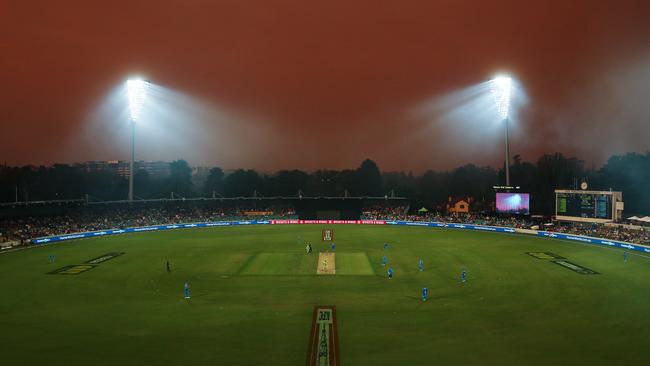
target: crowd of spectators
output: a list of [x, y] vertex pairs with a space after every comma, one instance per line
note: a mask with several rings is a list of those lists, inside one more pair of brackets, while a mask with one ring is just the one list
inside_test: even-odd
[[[295, 208], [284, 205], [260, 207], [161, 206], [137, 207], [120, 205], [116, 206], [83, 207], [71, 209], [64, 213], [52, 215], [31, 215], [0, 218], [0, 242], [12, 241], [27, 242], [31, 239], [46, 236], [68, 234], [81, 232], [155, 225], [252, 219], [262, 220], [273, 219], [298, 219]], [[363, 207], [361, 219], [370, 220], [397, 220], [471, 224], [529, 229], [536, 229], [602, 238], [641, 244], [650, 244], [650, 231], [621, 225], [594, 224], [562, 222], [534, 222], [526, 217], [500, 216], [476, 214], [467, 214], [447, 215], [436, 212], [423, 212], [410, 213], [408, 205], [378, 205]]]
[[402, 220], [406, 217], [409, 209], [409, 205], [399, 205], [377, 204], [365, 206], [362, 212], [361, 219], [366, 220]]
[[638, 227], [634, 228], [622, 225], [613, 225], [589, 223], [563, 222], [553, 222], [549, 220], [545, 222], [535, 222], [526, 217], [473, 214], [451, 214], [447, 215], [436, 212], [429, 212], [409, 213], [406, 205], [393, 210], [380, 207], [372, 207], [363, 211], [362, 219], [373, 220], [390, 220], [417, 221], [470, 224], [527, 229], [536, 229], [578, 235], [595, 237], [640, 244], [650, 244], [650, 231]]
[[136, 208], [121, 206], [108, 208], [90, 208], [71, 210], [65, 214], [41, 216], [28, 216], [0, 219], [0, 239], [6, 241], [26, 241], [33, 238], [82, 232], [145, 226], [186, 223], [222, 221], [250, 219], [260, 220], [273, 219], [292, 219], [297, 218], [295, 210], [289, 207], [267, 207], [247, 208], [243, 209], [238, 207], [224, 208], [196, 207], [142, 207]]
[[554, 225], [549, 231], [571, 234], [603, 238], [620, 241], [642, 244], [650, 244], [650, 231], [636, 228], [634, 229], [620, 225], [613, 225], [582, 223], [572, 223], [562, 222]]

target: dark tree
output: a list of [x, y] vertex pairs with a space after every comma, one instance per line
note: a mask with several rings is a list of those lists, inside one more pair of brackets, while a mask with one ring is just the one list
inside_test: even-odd
[[226, 177], [224, 181], [224, 192], [226, 197], [252, 197], [257, 190], [258, 196], [261, 192], [259, 190], [261, 186], [261, 179], [259, 175], [256, 171], [239, 169], [228, 175]]
[[223, 195], [224, 191], [224, 173], [222, 169], [218, 167], [210, 169], [204, 185], [204, 196], [208, 197], [212, 197], [213, 192], [217, 195]]
[[184, 160], [177, 160], [170, 163], [170, 176], [167, 180], [168, 191], [186, 198], [191, 195], [192, 189], [192, 181], [191, 179], [192, 171], [188, 163]]
[[271, 191], [271, 195], [278, 196], [296, 196], [300, 190], [304, 193], [307, 188], [309, 177], [308, 173], [298, 170], [283, 170], [278, 172], [273, 176], [266, 178], [270, 180]]
[[359, 195], [379, 197], [385, 195], [382, 191], [382, 177], [379, 169], [376, 163], [369, 159], [365, 159], [356, 172], [356, 182], [352, 183], [355, 193]]

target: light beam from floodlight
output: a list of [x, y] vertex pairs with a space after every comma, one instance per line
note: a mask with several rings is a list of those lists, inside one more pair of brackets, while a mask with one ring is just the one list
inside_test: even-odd
[[135, 129], [136, 121], [140, 118], [141, 111], [147, 96], [147, 90], [149, 85], [148, 81], [141, 79], [129, 79], [127, 82], [127, 88], [129, 104], [131, 125], [131, 152], [129, 178], [129, 185], [128, 200], [132, 202], [133, 198], [134, 165], [135, 137]]
[[506, 186], [510, 187], [509, 160], [509, 135], [508, 131], [509, 119], [509, 113], [511, 98], [512, 78], [507, 75], [498, 75], [490, 81], [490, 86], [491, 94], [493, 95], [499, 115], [503, 120], [505, 128], [505, 166]]

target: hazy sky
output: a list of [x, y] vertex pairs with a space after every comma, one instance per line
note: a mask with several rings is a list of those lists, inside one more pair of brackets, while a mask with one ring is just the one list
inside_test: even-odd
[[0, 160], [12, 165], [128, 158], [128, 123], [121, 86], [128, 75], [141, 74], [156, 84], [154, 95], [148, 101], [149, 118], [137, 128], [137, 159], [164, 160], [184, 158], [194, 164], [267, 170], [290, 168], [354, 168], [365, 158], [373, 158], [383, 170], [446, 169], [466, 162], [497, 165], [503, 160], [503, 130], [487, 109], [464, 97], [497, 71], [508, 71], [517, 77], [525, 98], [512, 125], [511, 152], [532, 160], [542, 153], [560, 151], [599, 164], [611, 153], [650, 150], [650, 0], [474, 1], [414, 1], [194, 0], [64, 1], [0, 0]]

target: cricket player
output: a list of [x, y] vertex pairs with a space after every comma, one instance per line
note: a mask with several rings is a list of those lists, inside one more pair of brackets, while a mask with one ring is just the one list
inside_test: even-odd
[[184, 298], [186, 299], [190, 299], [190, 293], [189, 286], [187, 282], [185, 282], [184, 287]]
[[392, 279], [393, 275], [393, 270], [392, 266], [390, 266], [387, 272], [388, 274], [388, 278], [389, 280]]
[[422, 272], [423, 270], [423, 261], [421, 258], [419, 261], [419, 271]]
[[336, 243], [332, 242], [331, 247], [331, 251], [334, 252], [335, 250], [335, 244]]
[[387, 263], [387, 259], [385, 255], [382, 257], [382, 266], [385, 266]]
[[310, 252], [310, 246], [308, 243], [305, 248], [308, 255]]
[[461, 282], [464, 283], [466, 282], [466, 271], [464, 270], [462, 270], [461, 275]]
[[425, 301], [427, 301], [428, 289], [425, 287], [423, 287], [422, 290], [422, 295], [421, 295], [423, 303]]
[[383, 248], [385, 250], [387, 250], [389, 246], [390, 245], [386, 242], [385, 241]]
[[624, 262], [627, 262], [628, 256], [628, 252], [626, 251], [624, 251]]
[[166, 264], [166, 269], [167, 273], [170, 273], [171, 272], [171, 268], [170, 263], [167, 259]]
[[50, 263], [54, 263], [56, 259], [56, 256], [53, 254], [49, 254], [48, 257], [48, 262]]

